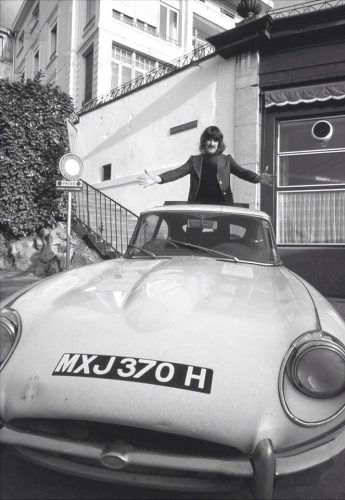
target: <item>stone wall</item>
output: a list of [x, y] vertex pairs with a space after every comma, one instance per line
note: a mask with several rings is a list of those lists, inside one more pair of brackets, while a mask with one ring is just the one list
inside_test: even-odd
[[[58, 223], [56, 227], [52, 229], [43, 229], [38, 234], [20, 239], [11, 239], [0, 233], [0, 269], [7, 270], [27, 271], [39, 276], [48, 276], [62, 271], [66, 269], [66, 228], [64, 223]], [[72, 232], [70, 240], [70, 269], [101, 261], [102, 257], [93, 249], [88, 246], [76, 233]]]

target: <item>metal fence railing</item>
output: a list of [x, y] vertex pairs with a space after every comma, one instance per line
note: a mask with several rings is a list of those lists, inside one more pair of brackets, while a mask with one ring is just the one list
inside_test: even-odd
[[72, 118], [73, 122], [77, 121], [78, 116], [88, 112], [100, 106], [118, 99], [124, 95], [132, 92], [139, 88], [177, 72], [186, 67], [210, 56], [215, 53], [215, 47], [210, 44], [206, 43], [201, 45], [191, 52], [177, 59], [165, 64], [162, 64], [158, 67], [120, 86], [113, 89], [108, 93], [90, 100], [83, 104], [82, 108], [78, 112], [77, 116]]
[[271, 10], [266, 13], [273, 19], [277, 19], [289, 17], [327, 9], [341, 6], [345, 5], [345, 0], [321, 0], [317, 1], [313, 0], [308, 2], [298, 4], [287, 7], [283, 7]]
[[[192, 64], [207, 58], [216, 53], [216, 49], [212, 44], [206, 43], [202, 45], [197, 44], [197, 47], [192, 51], [168, 63], [163, 63], [158, 67], [120, 86], [113, 89], [109, 92], [85, 102], [82, 106], [71, 119], [73, 123], [78, 122], [79, 116], [105, 104], [116, 100], [138, 89], [179, 71]], [[273, 19], [277, 19], [284, 18], [341, 6], [345, 5], [345, 0], [313, 0], [303, 3], [286, 7], [268, 10], [265, 14], [270, 16]]]
[[82, 190], [74, 192], [73, 209], [73, 214], [76, 219], [83, 224], [92, 235], [96, 238], [98, 242], [103, 243], [109, 252], [113, 251], [119, 255], [123, 255], [131, 237], [138, 218], [138, 216], [100, 191], [96, 189], [84, 181], [82, 181]]

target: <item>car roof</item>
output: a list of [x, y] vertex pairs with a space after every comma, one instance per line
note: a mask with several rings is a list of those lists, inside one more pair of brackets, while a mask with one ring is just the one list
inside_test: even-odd
[[161, 212], [199, 212], [201, 211], [217, 213], [218, 214], [223, 213], [227, 213], [231, 214], [253, 216], [260, 217], [270, 221], [270, 216], [266, 213], [262, 211], [258, 210], [241, 207], [237, 206], [204, 204], [173, 203], [171, 204], [166, 204], [162, 206], [157, 206], [143, 211], [142, 214], [154, 213], [158, 211]]

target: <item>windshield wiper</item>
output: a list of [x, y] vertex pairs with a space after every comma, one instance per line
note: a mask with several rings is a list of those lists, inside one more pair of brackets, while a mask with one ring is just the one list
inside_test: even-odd
[[137, 246], [129, 242], [128, 247], [133, 248], [140, 251], [145, 254], [152, 257], [153, 258], [157, 259], [157, 255], [152, 252], [148, 250]]
[[240, 262], [240, 261], [237, 257], [230, 255], [229, 254], [205, 247], [197, 245], [187, 242], [185, 242], [173, 239], [166, 240], [168, 241], [172, 241], [173, 243], [180, 244], [184, 246], [197, 249], [205, 252], [206, 253], [211, 253], [221, 255], [222, 257], [226, 257], [226, 258], [235, 262]]

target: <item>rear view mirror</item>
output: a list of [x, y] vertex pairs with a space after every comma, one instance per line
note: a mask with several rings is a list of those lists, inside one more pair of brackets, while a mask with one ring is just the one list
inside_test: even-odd
[[217, 221], [210, 220], [196, 219], [188, 219], [187, 222], [187, 227], [190, 228], [199, 228], [212, 230], [216, 230], [217, 228]]

